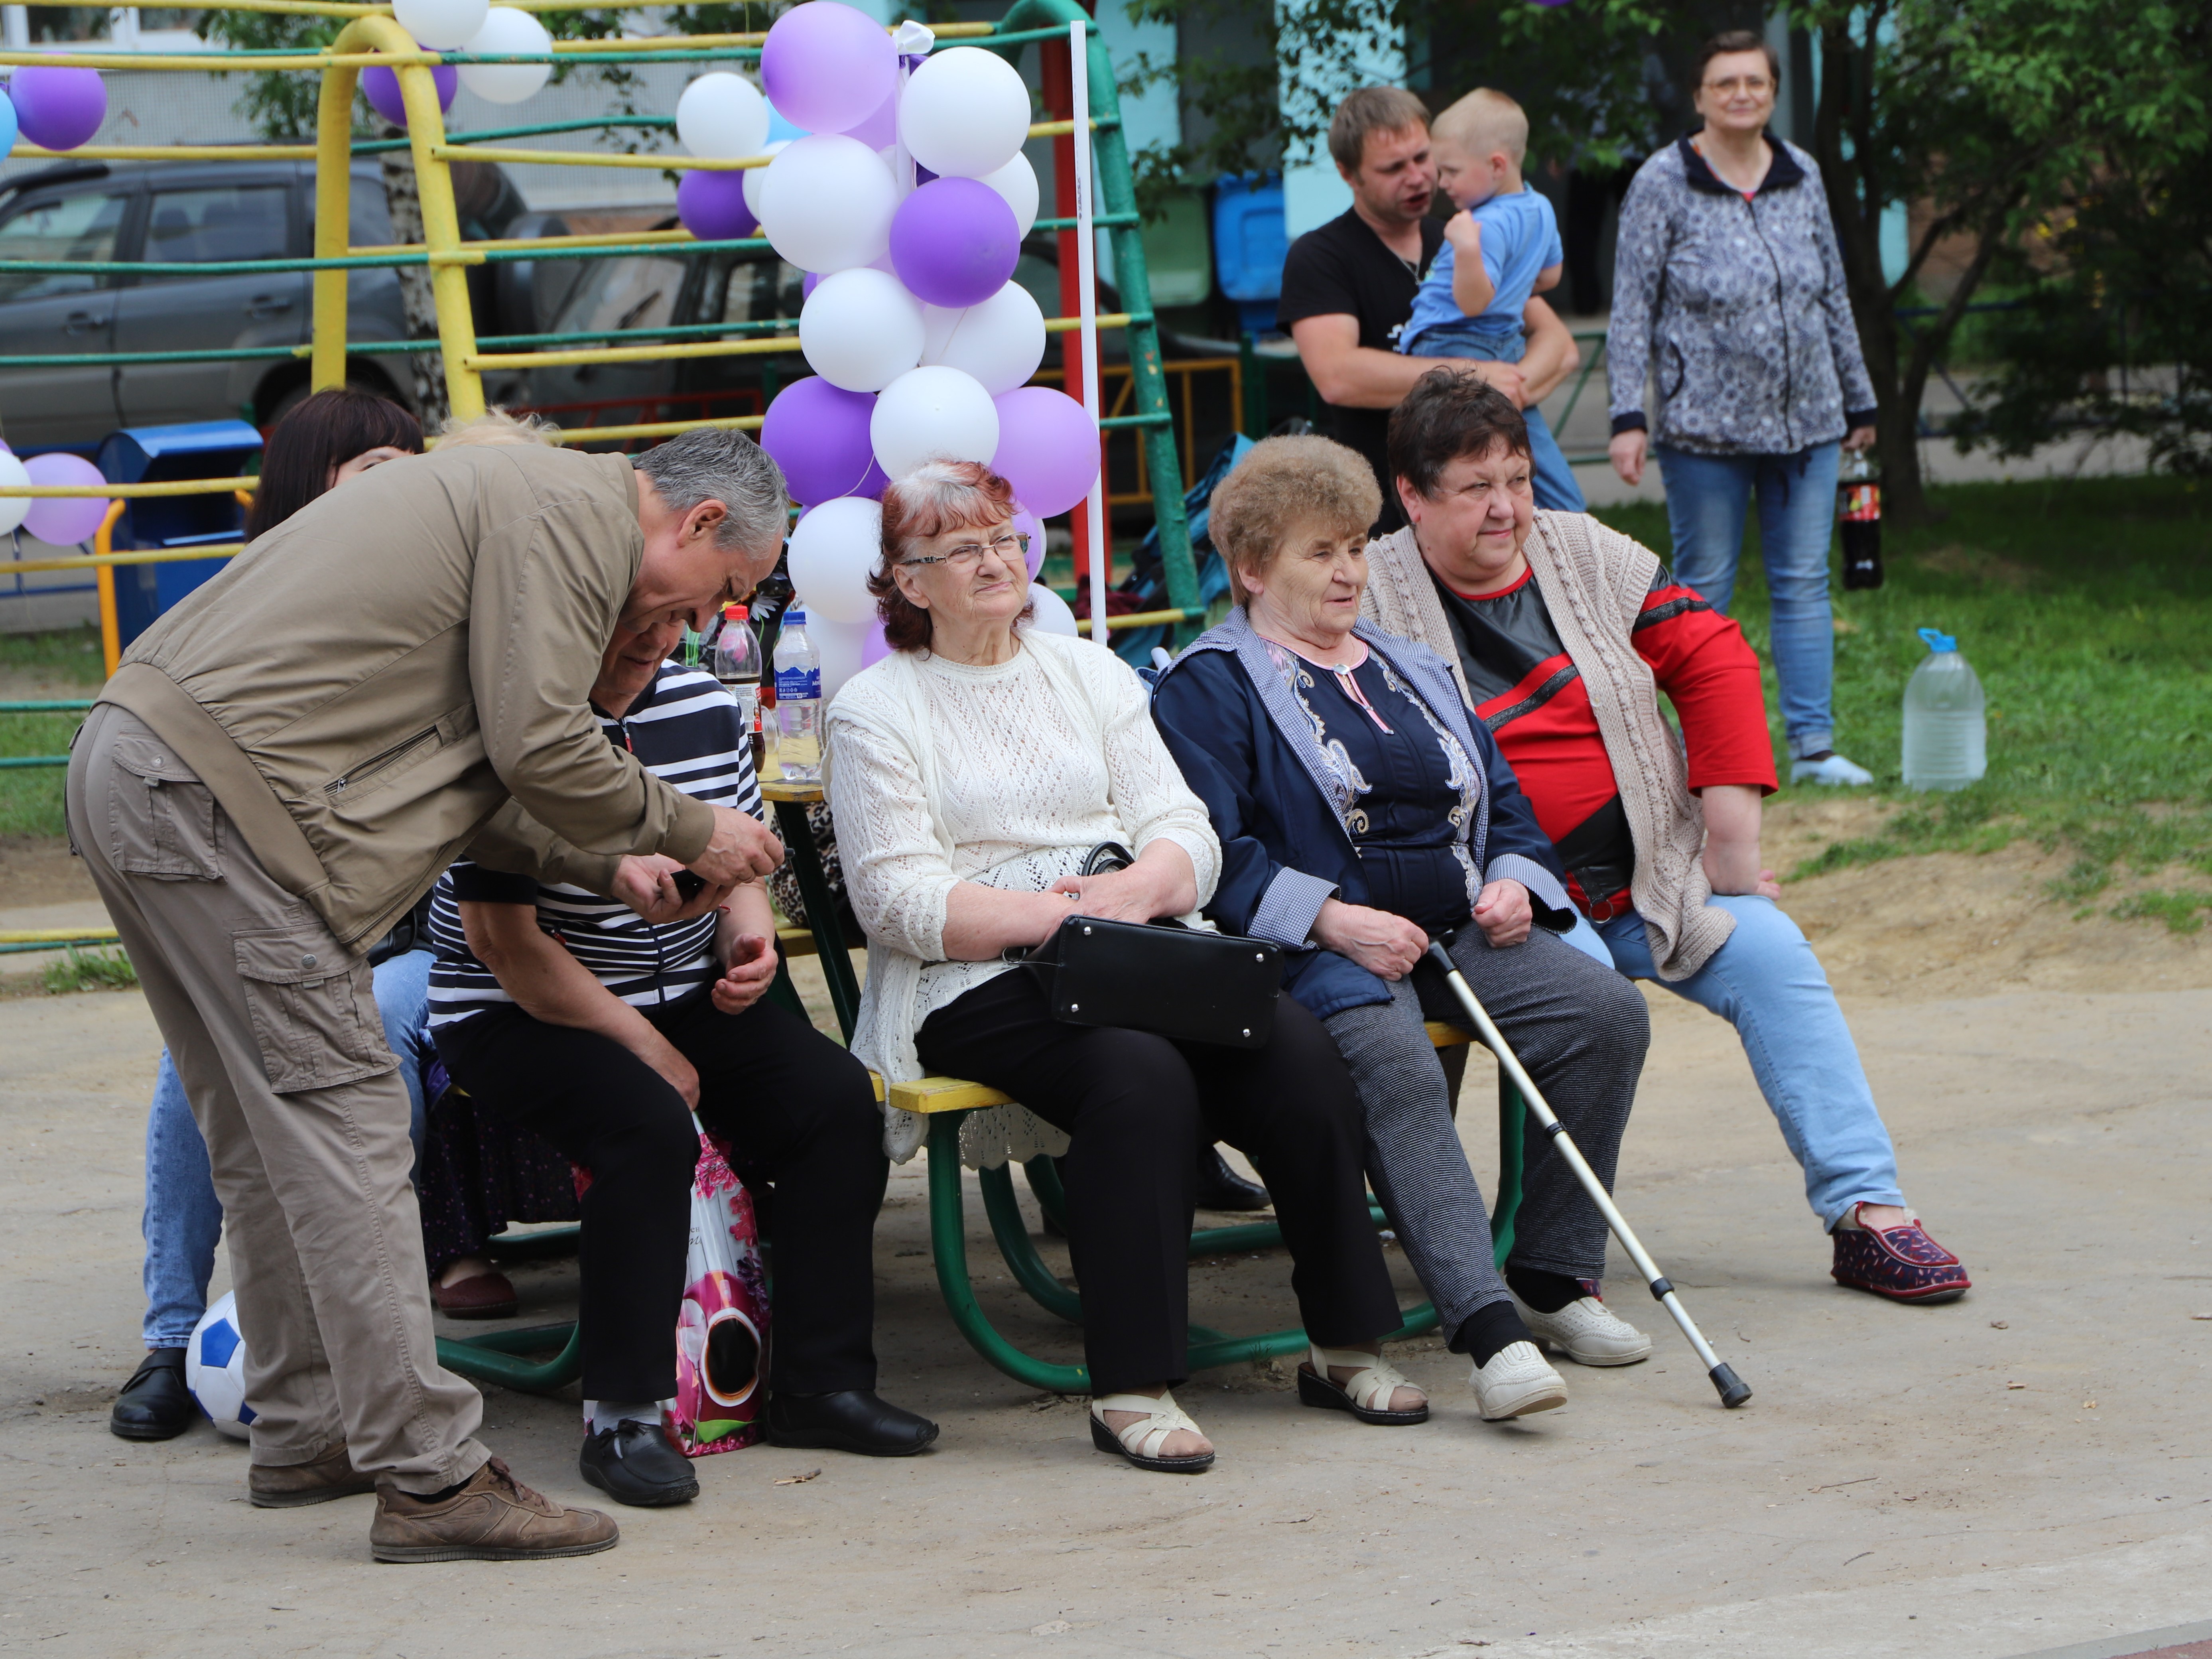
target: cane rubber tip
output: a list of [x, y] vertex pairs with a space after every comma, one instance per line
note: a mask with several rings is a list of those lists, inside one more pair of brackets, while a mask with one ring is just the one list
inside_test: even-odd
[[1739, 1407], [1752, 1398], [1753, 1390], [1737, 1376], [1729, 1365], [1723, 1363], [1716, 1365], [1709, 1374], [1724, 1407], [1732, 1409]]

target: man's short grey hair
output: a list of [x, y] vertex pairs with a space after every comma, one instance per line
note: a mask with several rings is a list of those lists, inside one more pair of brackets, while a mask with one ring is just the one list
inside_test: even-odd
[[682, 434], [632, 459], [635, 468], [650, 479], [665, 504], [681, 515], [708, 500], [721, 501], [729, 514], [720, 527], [715, 540], [721, 548], [758, 553], [764, 548], [780, 546], [787, 532], [789, 505], [784, 478], [775, 462], [745, 434], [733, 430], [700, 428]]

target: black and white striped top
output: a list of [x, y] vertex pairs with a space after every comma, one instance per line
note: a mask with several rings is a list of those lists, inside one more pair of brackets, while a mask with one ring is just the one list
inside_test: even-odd
[[[429, 1024], [434, 1027], [514, 1000], [468, 947], [458, 908], [460, 900], [535, 904], [540, 928], [562, 942], [596, 978], [624, 1001], [641, 1007], [676, 1001], [719, 975], [713, 951], [717, 915], [654, 927], [622, 904], [568, 884], [541, 884], [531, 878], [493, 872], [464, 859], [451, 866], [432, 895], [430, 929], [437, 956], [429, 980]], [[763, 817], [763, 800], [738, 708], [710, 674], [667, 661], [621, 720], [599, 715], [611, 742], [632, 752], [645, 768], [685, 794]]]

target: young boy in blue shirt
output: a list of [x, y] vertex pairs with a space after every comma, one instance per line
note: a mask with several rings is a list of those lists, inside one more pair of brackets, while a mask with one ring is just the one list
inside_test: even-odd
[[[1554, 288], [1562, 275], [1563, 249], [1551, 203], [1523, 185], [1521, 170], [1528, 138], [1528, 118], [1514, 99], [1495, 90], [1479, 88], [1453, 104], [1434, 120], [1431, 132], [1439, 185], [1461, 210], [1445, 226], [1445, 240], [1417, 295], [1397, 349], [1405, 355], [1518, 362], [1526, 352], [1522, 312], [1529, 296]], [[1531, 442], [1536, 505], [1557, 510], [1584, 511], [1587, 504], [1539, 408], [1523, 410]]]

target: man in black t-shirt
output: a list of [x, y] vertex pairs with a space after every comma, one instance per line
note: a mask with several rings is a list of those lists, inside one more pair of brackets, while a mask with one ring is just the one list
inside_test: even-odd
[[1421, 374], [1440, 366], [1474, 367], [1492, 384], [1524, 406], [1543, 396], [1577, 365], [1573, 340], [1545, 301], [1532, 298], [1524, 314], [1532, 333], [1520, 364], [1401, 356], [1395, 348], [1418, 289], [1443, 242], [1443, 224], [1427, 215], [1437, 186], [1425, 107], [1413, 93], [1376, 86], [1350, 94], [1332, 118], [1328, 147], [1340, 175], [1353, 191], [1353, 206], [1340, 216], [1301, 236], [1288, 252], [1278, 305], [1278, 324], [1290, 332], [1324, 406], [1320, 430], [1369, 458], [1385, 503], [1376, 532], [1384, 534], [1404, 523], [1386, 465], [1389, 416]]

